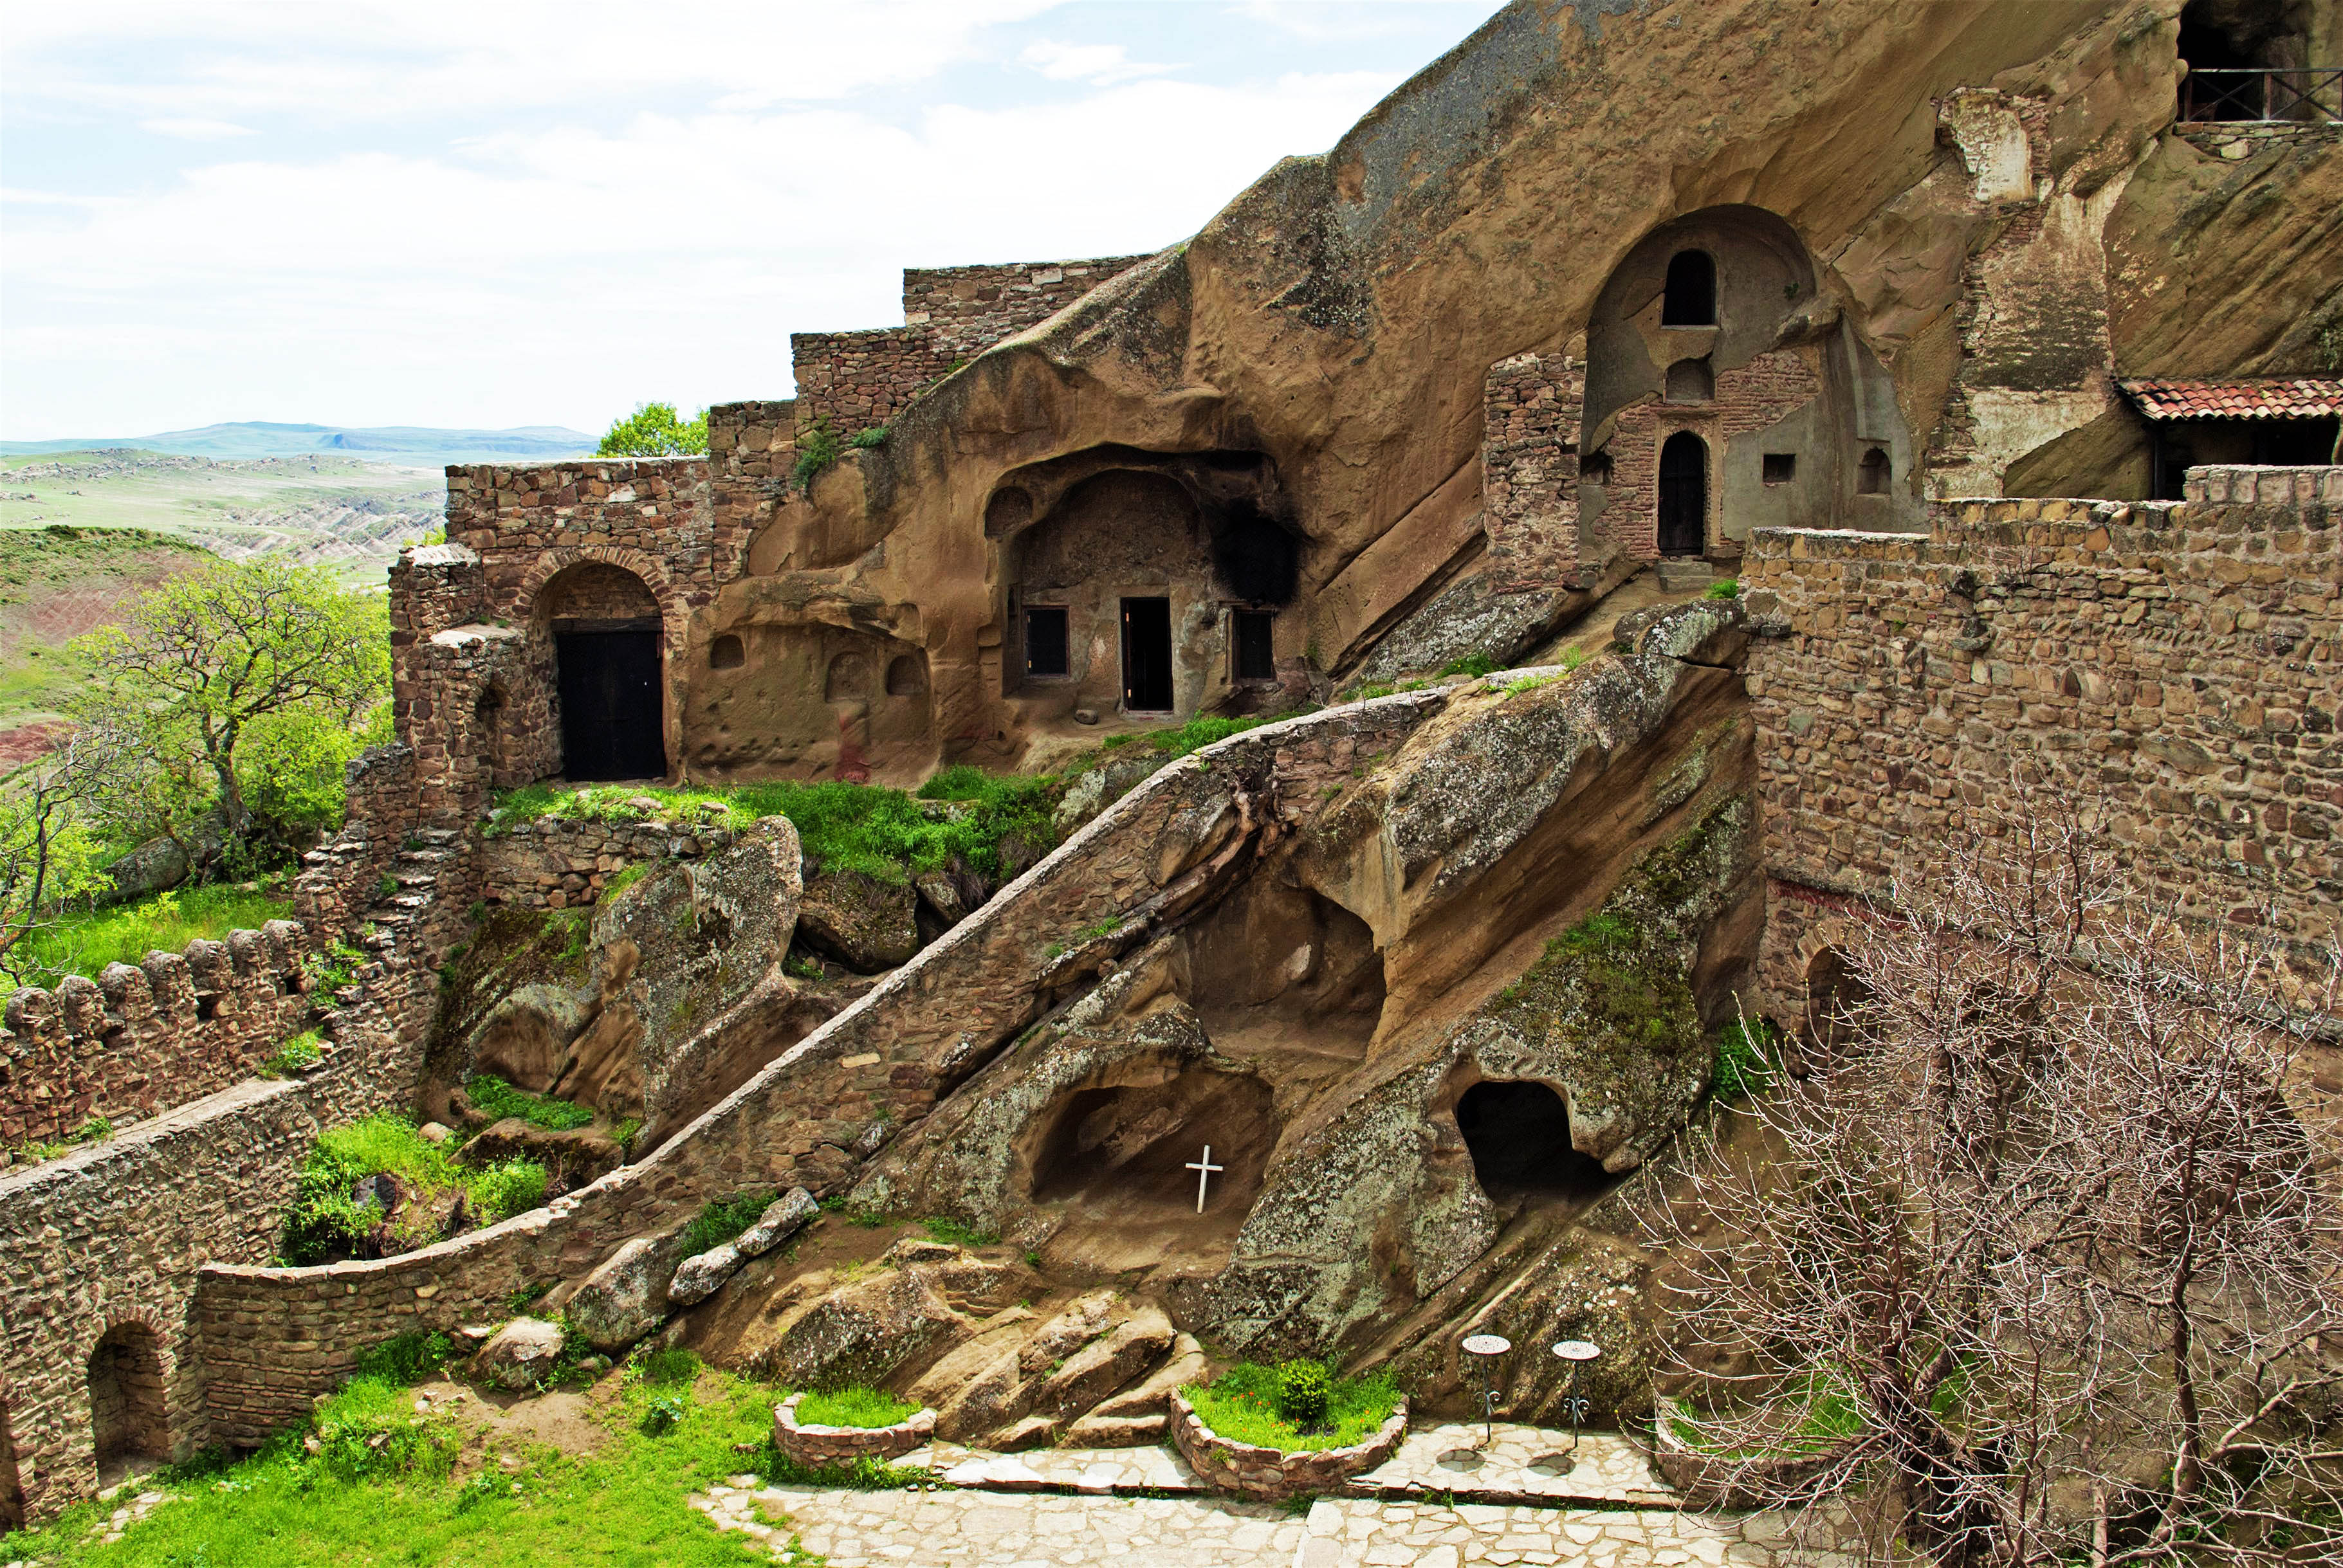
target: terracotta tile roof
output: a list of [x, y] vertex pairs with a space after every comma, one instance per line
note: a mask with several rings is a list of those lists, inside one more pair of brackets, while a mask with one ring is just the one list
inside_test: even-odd
[[2118, 387], [2148, 419], [2314, 417], [2343, 414], [2343, 378], [2199, 380], [2137, 378], [2117, 380]]

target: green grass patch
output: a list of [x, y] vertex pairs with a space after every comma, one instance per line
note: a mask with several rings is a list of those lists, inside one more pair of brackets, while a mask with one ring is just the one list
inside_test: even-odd
[[464, 1086], [467, 1097], [474, 1107], [495, 1121], [515, 1116], [537, 1127], [556, 1131], [574, 1130], [590, 1125], [595, 1119], [592, 1109], [558, 1099], [518, 1090], [495, 1075], [478, 1074], [467, 1080]]
[[259, 929], [266, 920], [290, 918], [290, 902], [264, 893], [245, 891], [232, 885], [173, 890], [130, 904], [90, 911], [67, 913], [25, 940], [34, 983], [49, 984], [75, 973], [95, 980], [111, 962], [138, 965], [149, 950], [182, 952], [191, 940], [221, 939], [235, 929]]
[[1000, 1239], [997, 1233], [980, 1230], [947, 1215], [926, 1218], [920, 1222], [931, 1239], [952, 1245], [971, 1248], [979, 1248], [996, 1244]]
[[1704, 598], [1715, 600], [1731, 600], [1738, 598], [1740, 588], [1737, 579], [1728, 578], [1711, 584], [1703, 595]]
[[[1313, 1451], [1353, 1445], [1373, 1434], [1392, 1415], [1402, 1395], [1398, 1386], [1386, 1372], [1351, 1378], [1334, 1377], [1314, 1363], [1287, 1363], [1281, 1368], [1242, 1362], [1207, 1384], [1192, 1384], [1182, 1390], [1210, 1430], [1233, 1441], [1292, 1451]], [[1322, 1397], [1323, 1415], [1312, 1422], [1304, 1402], [1315, 1409]], [[1302, 1364], [1316, 1368], [1317, 1379], [1300, 1374]], [[1304, 1430], [1305, 1422], [1318, 1430]]]
[[485, 1226], [541, 1204], [548, 1175], [541, 1164], [515, 1159], [473, 1171], [457, 1166], [447, 1147], [426, 1141], [410, 1120], [386, 1112], [320, 1133], [307, 1157], [279, 1244], [280, 1261], [294, 1267], [322, 1262], [357, 1245], [384, 1216], [372, 1199], [358, 1202], [350, 1195], [356, 1183], [377, 1173], [392, 1175], [408, 1195], [397, 1218], [413, 1226], [392, 1239], [405, 1248], [437, 1240], [437, 1204], [458, 1188], [463, 1189], [471, 1220]]
[[779, 1195], [774, 1191], [766, 1189], [746, 1191], [729, 1199], [706, 1203], [684, 1232], [682, 1243], [685, 1256], [695, 1255], [731, 1241], [748, 1229]]
[[1437, 670], [1437, 676], [1443, 678], [1463, 676], [1477, 678], [1493, 673], [1497, 668], [1496, 661], [1485, 653], [1475, 653], [1450, 662]]
[[[771, 1549], [741, 1534], [721, 1535], [686, 1499], [731, 1474], [769, 1467], [771, 1389], [712, 1371], [675, 1384], [628, 1386], [599, 1418], [610, 1434], [588, 1458], [508, 1443], [501, 1450], [522, 1462], [510, 1472], [491, 1462], [466, 1475], [451, 1471], [459, 1427], [414, 1412], [411, 1396], [397, 1380], [363, 1376], [322, 1404], [307, 1429], [285, 1435], [244, 1462], [179, 1466], [151, 1473], [140, 1484], [170, 1495], [115, 1543], [103, 1543], [96, 1531], [115, 1504], [85, 1502], [39, 1533], [0, 1535], [0, 1562], [27, 1559], [49, 1568], [338, 1568], [457, 1564], [471, 1568], [771, 1568]], [[912, 1471], [880, 1483], [895, 1486], [925, 1475]], [[649, 1415], [664, 1401], [671, 1419], [654, 1423]], [[313, 1436], [319, 1451], [305, 1452], [302, 1438]]]
[[[943, 770], [915, 796], [900, 789], [839, 781], [779, 781], [720, 789], [647, 789], [632, 786], [570, 789], [541, 784], [513, 790], [499, 799], [489, 831], [494, 834], [546, 816], [619, 823], [659, 819], [697, 813], [712, 821], [747, 822], [778, 814], [796, 827], [809, 870], [858, 872], [891, 883], [956, 863], [986, 877], [999, 876], [1011, 858], [1028, 864], [1056, 843], [1050, 819], [1059, 791], [1053, 777], [991, 776], [964, 766]], [[968, 802], [965, 811], [930, 816], [920, 800]], [[640, 799], [656, 800], [655, 811], [634, 803]]]
[[1726, 1102], [1744, 1101], [1769, 1087], [1775, 1075], [1778, 1036], [1770, 1024], [1761, 1020], [1729, 1022], [1718, 1034], [1715, 1049], [1713, 1091], [1716, 1098]]
[[880, 1390], [858, 1384], [830, 1392], [809, 1392], [804, 1394], [797, 1409], [797, 1418], [800, 1424], [866, 1428], [880, 1428], [893, 1425], [915, 1414], [920, 1407]]

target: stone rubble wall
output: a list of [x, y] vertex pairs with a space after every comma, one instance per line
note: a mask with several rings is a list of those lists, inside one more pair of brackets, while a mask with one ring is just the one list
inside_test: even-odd
[[711, 504], [709, 462], [702, 457], [568, 460], [540, 466], [472, 465], [447, 467], [447, 539], [479, 555], [484, 569], [479, 615], [517, 623], [529, 617], [535, 594], [558, 570], [581, 561], [598, 560], [623, 567], [643, 578], [658, 599], [672, 646], [679, 646], [685, 615], [712, 601], [718, 589], [739, 574], [748, 541], [744, 531], [719, 525]]
[[2020, 806], [2012, 772], [2033, 770], [2044, 801], [2072, 802], [2111, 836], [2137, 875], [2205, 921], [2258, 923], [2264, 904], [2285, 938], [2310, 952], [2343, 933], [2343, 467], [2211, 467], [2190, 470], [2182, 502], [1992, 499], [1936, 502], [1928, 537], [1761, 529], [1741, 573], [1750, 613], [1776, 634], [1752, 648], [1746, 681], [1757, 724], [1770, 896], [1761, 979], [1766, 1010], [1785, 1020], [1802, 1015], [1807, 968], [1858, 898], [1922, 869], [1962, 833]]
[[1223, 1493], [1272, 1502], [1337, 1492], [1348, 1479], [1383, 1464], [1397, 1452], [1407, 1432], [1407, 1404], [1403, 1400], [1373, 1436], [1351, 1446], [1312, 1451], [1288, 1451], [1237, 1442], [1212, 1432], [1182, 1391], [1172, 1392], [1170, 1426], [1175, 1446], [1199, 1478]]
[[1570, 580], [1580, 560], [1577, 447], [1585, 387], [1584, 365], [1565, 355], [1523, 354], [1492, 366], [1484, 384], [1484, 428], [1482, 450], [1483, 530], [1489, 540], [1489, 573], [1498, 591], [1548, 588]]
[[923, 1408], [903, 1421], [886, 1427], [864, 1428], [799, 1423], [795, 1415], [803, 1393], [791, 1393], [775, 1411], [772, 1431], [774, 1445], [797, 1463], [816, 1468], [850, 1464], [861, 1460], [890, 1461], [930, 1442], [934, 1432], [936, 1412]]
[[716, 853], [731, 845], [734, 836], [729, 828], [698, 828], [674, 823], [607, 823], [559, 818], [546, 818], [502, 829], [481, 843], [477, 855], [481, 895], [488, 902], [518, 908], [555, 910], [594, 904], [609, 878], [635, 865], [662, 859], [688, 860]]
[[1051, 262], [970, 266], [903, 271], [902, 303], [906, 324], [926, 327], [938, 346], [959, 357], [969, 357], [1049, 318], [1099, 285], [1151, 257], [1148, 254]]
[[1673, 403], [1652, 397], [1621, 408], [1604, 447], [1614, 461], [1597, 525], [1605, 540], [1635, 559], [1657, 558], [1658, 463], [1661, 448], [1673, 434], [1688, 430], [1701, 437], [1708, 447], [1707, 517], [1704, 533], [1706, 553], [1728, 556], [1745, 549], [1744, 541], [1724, 535], [1725, 487], [1721, 470], [1731, 440], [1767, 428], [1818, 398], [1823, 387], [1814, 367], [1796, 351], [1780, 350], [1756, 355], [1747, 364], [1717, 370], [1714, 398], [1704, 403]]
[[[159, 1346], [170, 1452], [180, 1458], [219, 1440], [206, 1387], [205, 1360], [195, 1342], [199, 1269], [215, 1263], [260, 1264], [270, 1256], [310, 1141], [326, 1128], [414, 1101], [437, 999], [436, 966], [462, 916], [460, 852], [442, 847], [437, 869], [402, 877], [402, 892], [377, 903], [355, 983], [314, 1017], [324, 1039], [319, 1064], [289, 1080], [256, 1080], [241, 1068], [227, 1086], [55, 1160], [0, 1173], [0, 1381], [27, 1521], [39, 1523], [97, 1488], [87, 1368], [92, 1351], [107, 1332], [130, 1323], [152, 1330]], [[288, 1030], [317, 997], [281, 997], [276, 1017]], [[200, 1027], [175, 1013], [181, 1036]], [[358, 856], [329, 866], [369, 865]]]
[[[225, 1263], [206, 1270], [198, 1296], [198, 1330], [216, 1439], [248, 1445], [300, 1417], [315, 1396], [349, 1371], [359, 1350], [404, 1332], [503, 1319], [512, 1292], [585, 1273], [627, 1239], [686, 1214], [706, 1200], [757, 1188], [803, 1186], [820, 1196], [845, 1191], [871, 1155], [988, 1060], [1047, 1009], [1060, 988], [1080, 982], [1156, 929], [1146, 912], [1186, 886], [1180, 879], [1227, 847], [1244, 814], [1282, 795], [1306, 801], [1367, 757], [1392, 749], [1444, 702], [1436, 691], [1335, 709], [1238, 735], [1166, 768], [1099, 817], [998, 896], [649, 1156], [527, 1215], [401, 1257], [283, 1271]], [[710, 1021], [705, 1033], [760, 1026], [755, 997], [741, 1009]], [[1078, 941], [1114, 917], [1112, 942]], [[1239, 781], [1251, 780], [1252, 808], [1239, 803]]]

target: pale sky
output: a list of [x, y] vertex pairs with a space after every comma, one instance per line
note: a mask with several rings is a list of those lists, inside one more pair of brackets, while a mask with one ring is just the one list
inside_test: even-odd
[[1480, 25], [1499, 0], [796, 0], [535, 4], [528, 0], [109, 4], [103, 0], [0, 0], [0, 439], [128, 436], [237, 419], [498, 427], [558, 423], [595, 433], [645, 397], [684, 405], [789, 395], [788, 333], [898, 324], [901, 267], [1152, 251], [1189, 234], [1283, 155], [1322, 151], [1375, 101]]

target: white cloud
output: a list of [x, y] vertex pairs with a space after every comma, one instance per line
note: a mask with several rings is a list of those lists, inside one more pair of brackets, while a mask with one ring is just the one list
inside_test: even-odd
[[219, 119], [201, 117], [158, 117], [138, 121], [140, 128], [156, 134], [185, 140], [219, 140], [254, 135], [252, 128]]
[[1104, 85], [1173, 71], [1176, 66], [1131, 62], [1122, 45], [1073, 45], [1043, 39], [1028, 45], [1018, 57], [1021, 61], [1051, 80], [1079, 80]]

